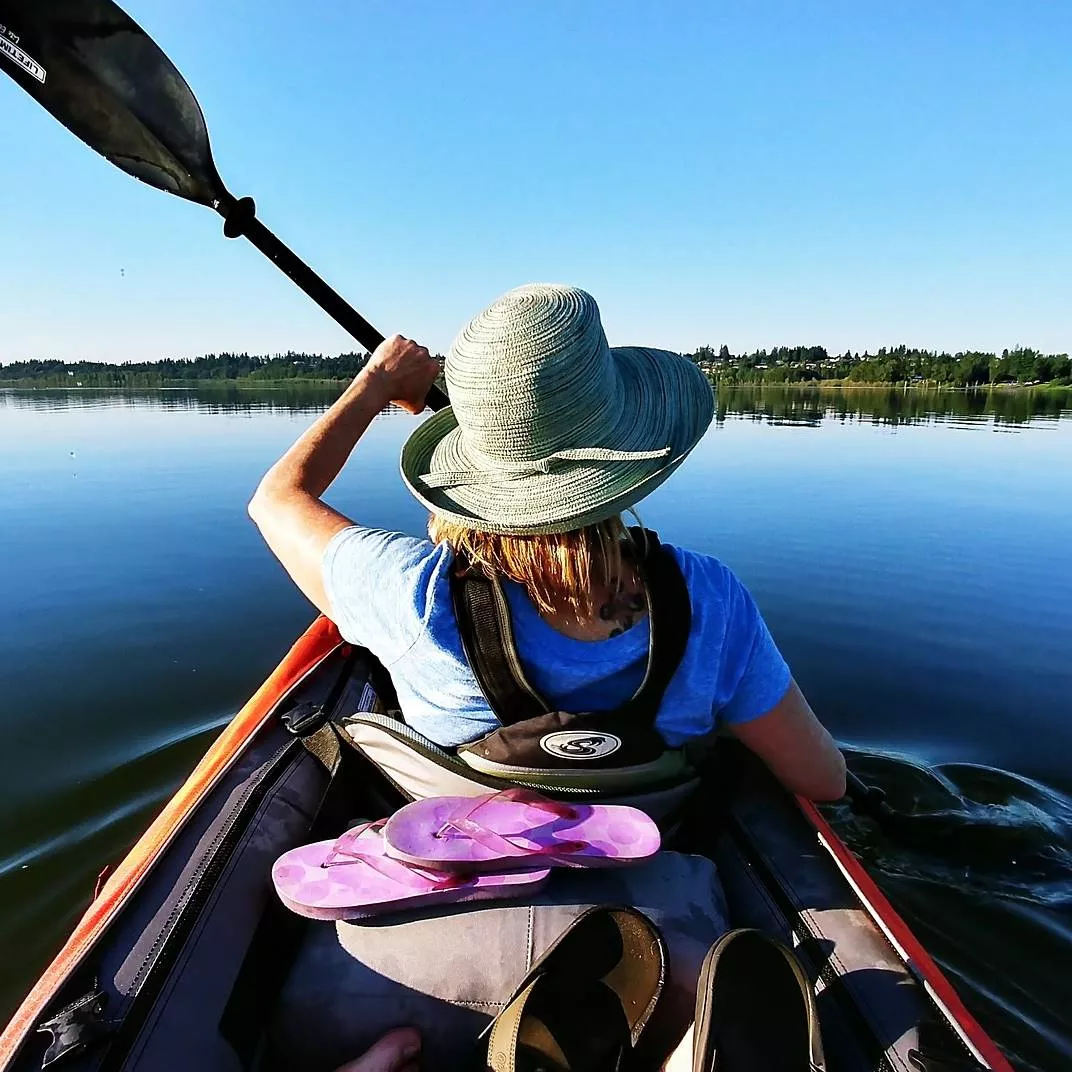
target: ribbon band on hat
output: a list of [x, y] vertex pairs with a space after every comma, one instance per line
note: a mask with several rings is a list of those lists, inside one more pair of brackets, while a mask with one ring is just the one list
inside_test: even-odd
[[561, 467], [561, 463], [586, 462], [621, 462], [653, 460], [666, 457], [671, 453], [671, 446], [658, 449], [635, 451], [627, 451], [596, 447], [568, 449], [556, 452], [539, 459], [515, 461], [498, 461], [492, 466], [479, 470], [441, 470], [422, 475], [418, 479], [426, 488], [440, 488], [467, 485], [497, 483], [514, 479], [550, 473]]

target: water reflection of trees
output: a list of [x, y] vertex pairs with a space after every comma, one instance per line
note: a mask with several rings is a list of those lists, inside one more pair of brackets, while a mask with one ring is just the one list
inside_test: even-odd
[[1033, 390], [1029, 389], [960, 391], [936, 388], [820, 388], [740, 385], [720, 387], [717, 392], [717, 419], [720, 423], [729, 417], [749, 419], [777, 424], [816, 425], [825, 420], [856, 421], [893, 426], [941, 422], [1019, 425], [1040, 418], [1056, 419], [1069, 414], [1072, 407], [1072, 390]]
[[0, 392], [0, 398], [17, 407], [43, 410], [119, 408], [145, 409], [245, 415], [250, 416], [262, 413], [303, 414], [314, 415], [325, 410], [339, 395], [346, 384], [334, 385], [312, 384], [291, 385], [274, 388], [251, 388], [229, 385], [189, 388], [140, 389], [121, 391], [110, 389], [18, 389]]
[[[825, 420], [855, 421], [894, 426], [933, 422], [992, 423], [1015, 426], [1040, 418], [1055, 419], [1072, 414], [1072, 390], [1005, 389], [965, 391], [936, 388], [845, 388], [761, 385], [721, 386], [717, 392], [717, 421], [733, 417], [779, 424], [817, 425]], [[0, 405], [34, 409], [132, 408], [247, 415], [274, 413], [315, 415], [329, 406], [340, 395], [343, 385], [298, 384], [273, 388], [228, 386], [120, 391], [108, 389], [17, 389], [0, 392]]]

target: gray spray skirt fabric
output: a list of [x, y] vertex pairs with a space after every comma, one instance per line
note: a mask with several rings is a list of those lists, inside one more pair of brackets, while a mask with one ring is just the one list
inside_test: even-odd
[[[461, 1066], [479, 1047], [478, 1034], [496, 1016], [532, 965], [582, 911], [598, 904], [630, 904], [649, 917], [664, 936], [669, 954], [667, 985], [640, 1044], [663, 1054], [678, 1041], [692, 1020], [697, 977], [707, 949], [727, 929], [725, 901], [714, 863], [703, 857], [664, 852], [641, 866], [618, 869], [558, 869], [542, 892], [522, 903], [489, 903], [390, 918], [378, 923], [341, 923], [314, 926], [279, 1004], [284, 1018], [275, 1024], [273, 1051], [280, 1056], [291, 1051], [327, 1063], [352, 1057], [395, 1025], [420, 1023], [426, 1052], [445, 1067]], [[331, 1052], [310, 1053], [309, 1026], [314, 1023]]]

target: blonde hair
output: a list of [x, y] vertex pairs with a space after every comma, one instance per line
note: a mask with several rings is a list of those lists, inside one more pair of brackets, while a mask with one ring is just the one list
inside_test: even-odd
[[570, 532], [530, 535], [505, 535], [480, 531], [432, 514], [427, 531], [434, 544], [446, 543], [473, 567], [492, 577], [501, 576], [523, 585], [529, 597], [541, 612], [555, 614], [569, 614], [581, 621], [595, 617], [594, 589], [601, 585], [615, 585], [622, 574], [623, 557], [628, 555], [633, 540], [619, 515]]

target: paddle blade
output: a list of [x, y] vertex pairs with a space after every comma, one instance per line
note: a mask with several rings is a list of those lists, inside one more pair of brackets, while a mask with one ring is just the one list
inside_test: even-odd
[[161, 190], [212, 207], [224, 190], [213, 163], [205, 121], [199, 105], [181, 74], [148, 35], [111, 0], [0, 0], [0, 67], [74, 134], [125, 172]]

